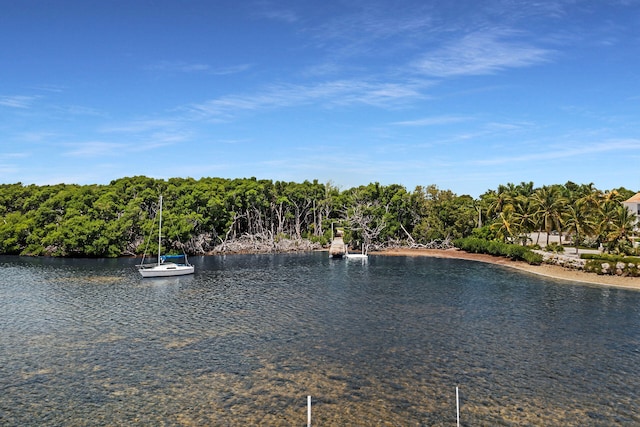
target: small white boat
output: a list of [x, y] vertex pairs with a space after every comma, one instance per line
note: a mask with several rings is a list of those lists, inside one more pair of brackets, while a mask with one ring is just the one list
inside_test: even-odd
[[[168, 277], [194, 274], [195, 269], [194, 266], [189, 263], [186, 253], [182, 255], [161, 255], [161, 251], [162, 235], [161, 231], [162, 227], [162, 196], [160, 196], [159, 203], [159, 215], [158, 238], [158, 258], [157, 263], [152, 263], [144, 264], [145, 258], [143, 254], [142, 263], [138, 265], [138, 269], [143, 278], [154, 277]], [[174, 260], [177, 262], [167, 261], [169, 260]]]

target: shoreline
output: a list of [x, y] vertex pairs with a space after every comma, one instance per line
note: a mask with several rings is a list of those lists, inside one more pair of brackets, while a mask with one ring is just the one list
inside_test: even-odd
[[579, 270], [574, 270], [559, 266], [550, 264], [532, 265], [522, 261], [514, 261], [506, 258], [498, 257], [487, 254], [478, 254], [465, 252], [458, 249], [421, 249], [399, 248], [397, 249], [389, 249], [373, 252], [369, 255], [398, 256], [419, 256], [468, 260], [505, 266], [541, 276], [591, 285], [596, 285], [604, 287], [613, 287], [640, 291], [640, 277], [628, 277], [609, 275], [598, 275], [594, 273], [589, 273]]

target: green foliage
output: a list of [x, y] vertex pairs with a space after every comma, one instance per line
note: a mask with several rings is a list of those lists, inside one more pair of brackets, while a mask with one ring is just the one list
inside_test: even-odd
[[457, 196], [449, 190], [440, 190], [434, 185], [426, 187], [417, 187], [411, 197], [411, 204], [415, 220], [415, 226], [413, 230], [413, 238], [420, 243], [428, 243], [435, 240], [442, 240], [448, 238], [457, 238], [468, 236], [477, 224], [477, 214], [473, 199], [469, 196]]
[[605, 262], [618, 262], [633, 263], [640, 264], [640, 257], [629, 256], [609, 254], [593, 254], [585, 253], [580, 255], [580, 259], [591, 260], [599, 260]]
[[515, 260], [521, 260], [529, 263], [539, 265], [542, 261], [542, 256], [533, 252], [528, 248], [524, 246], [506, 243], [496, 240], [488, 240], [472, 237], [456, 239], [453, 244], [460, 249], [473, 253], [484, 253], [492, 255], [506, 257]]
[[457, 239], [453, 241], [454, 246], [467, 252], [474, 253], [488, 253], [488, 242], [490, 241], [481, 238], [473, 237], [468, 237], [466, 238]]
[[623, 276], [636, 277], [640, 276], [639, 264], [637, 262], [621, 261], [615, 262], [602, 259], [588, 259], [585, 264], [584, 271], [604, 275], [610, 275], [619, 274]]
[[493, 240], [497, 238], [497, 236], [494, 230], [489, 226], [484, 226], [477, 228], [473, 229], [471, 233], [471, 237], [474, 237], [485, 240]]
[[523, 255], [523, 260], [530, 264], [531, 265], [538, 265], [542, 264], [543, 260], [543, 256], [541, 254], [528, 250], [530, 251], [526, 251]]
[[600, 260], [590, 259], [592, 260], [587, 260], [584, 267], [584, 271], [586, 272], [595, 273], [600, 275], [603, 274], [603, 262]]
[[545, 247], [545, 251], [549, 252], [558, 253], [563, 253], [565, 250], [564, 246], [561, 245], [555, 242], [552, 242]]
[[411, 193], [399, 185], [383, 185], [375, 183], [342, 191], [330, 183], [322, 184], [315, 181], [298, 183], [255, 179], [191, 178], [154, 179], [142, 175], [114, 180], [107, 185], [44, 185], [0, 184], [0, 254], [110, 257], [139, 254], [154, 225], [158, 210], [158, 195], [164, 194], [163, 233], [167, 238], [165, 250], [178, 251], [183, 246], [191, 253], [203, 253], [221, 243], [247, 234], [267, 238], [304, 238], [325, 244], [331, 239], [331, 226], [344, 226], [346, 241], [380, 245], [408, 241], [425, 244], [438, 240], [474, 237], [491, 243], [473, 244], [484, 252], [518, 259], [533, 256], [509, 243], [528, 243], [527, 236], [533, 231], [544, 230], [570, 233], [574, 242], [591, 241], [612, 253], [624, 254], [632, 251], [630, 243], [634, 237], [633, 216], [621, 207], [621, 202], [634, 192], [622, 188], [605, 192], [594, 189], [593, 184], [579, 185], [573, 183], [535, 188], [532, 182], [503, 185], [482, 195], [478, 200], [430, 185], [417, 187]]
[[580, 258], [587, 260], [584, 267], [585, 271], [601, 274], [618, 274], [618, 266], [623, 265], [621, 274], [625, 276], [637, 277], [640, 276], [640, 257], [613, 254], [599, 253], [597, 254], [581, 254]]

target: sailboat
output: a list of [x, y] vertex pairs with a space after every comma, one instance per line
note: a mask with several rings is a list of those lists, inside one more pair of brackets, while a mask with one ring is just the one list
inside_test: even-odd
[[152, 277], [166, 277], [186, 275], [194, 273], [194, 266], [188, 262], [187, 255], [183, 251], [183, 255], [161, 255], [162, 231], [162, 204], [163, 200], [161, 195], [159, 199], [159, 215], [158, 238], [158, 258], [157, 263], [144, 264], [144, 255], [138, 269], [143, 278]]

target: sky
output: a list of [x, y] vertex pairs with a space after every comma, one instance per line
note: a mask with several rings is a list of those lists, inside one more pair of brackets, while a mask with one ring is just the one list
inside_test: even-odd
[[640, 0], [482, 0], [439, 1], [417, 0], [240, 0], [0, 0], [0, 183], [47, 184], [107, 184], [113, 179], [141, 175], [162, 179], [181, 177], [255, 178], [282, 181], [330, 183], [343, 190], [376, 182], [383, 185], [400, 184], [410, 191], [428, 185], [475, 197], [500, 185], [532, 181], [537, 186], [575, 182], [606, 190], [620, 187], [640, 191]]

